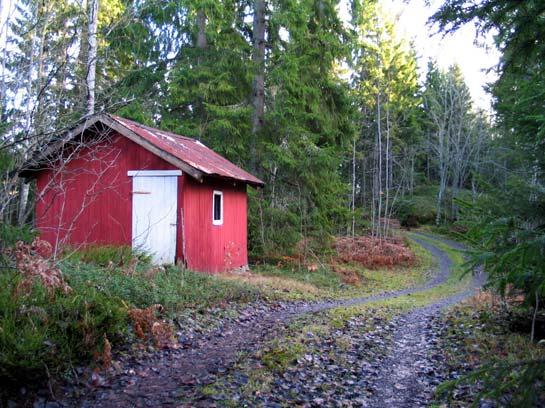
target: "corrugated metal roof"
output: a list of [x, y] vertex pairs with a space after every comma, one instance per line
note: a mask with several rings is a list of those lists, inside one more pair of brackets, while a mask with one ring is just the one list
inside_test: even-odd
[[196, 140], [169, 132], [149, 127], [130, 120], [113, 115], [107, 115], [113, 120], [122, 126], [128, 129], [163, 151], [174, 156], [188, 165], [196, 169], [209, 176], [215, 176], [237, 180], [256, 185], [265, 185], [262, 181], [234, 164]]

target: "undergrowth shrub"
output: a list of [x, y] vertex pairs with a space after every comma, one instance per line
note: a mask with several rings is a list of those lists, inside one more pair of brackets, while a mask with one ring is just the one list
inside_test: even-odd
[[36, 231], [29, 226], [16, 226], [0, 222], [0, 246], [1, 244], [0, 250], [14, 246], [18, 241], [22, 241], [26, 243], [30, 243], [36, 236]]
[[143, 309], [135, 308], [131, 309], [128, 313], [135, 332], [136, 336], [142, 340], [152, 340], [157, 348], [167, 348], [173, 345], [173, 328], [171, 323], [160, 318], [164, 311], [163, 305], [155, 304]]
[[384, 267], [407, 266], [412, 266], [416, 261], [416, 257], [410, 248], [400, 239], [388, 238], [390, 239], [380, 239], [369, 236], [361, 236], [357, 237], [340, 237], [336, 239], [335, 246], [337, 250], [339, 260], [346, 263], [355, 262], [359, 263], [364, 266], [371, 269]]
[[143, 252], [132, 249], [130, 246], [102, 245], [91, 245], [74, 250], [67, 249], [65, 252], [71, 260], [78, 260], [96, 265], [105, 267], [110, 266], [126, 266], [136, 261], [138, 264], [147, 265], [151, 264], [151, 256]]
[[19, 241], [27, 243], [31, 243], [36, 236], [36, 231], [31, 228], [32, 227], [26, 226], [20, 227], [0, 222], [0, 264], [8, 262], [4, 250], [12, 247]]
[[[71, 366], [89, 364], [93, 359], [105, 368], [111, 362], [111, 348], [123, 341], [129, 329], [129, 322], [135, 323], [139, 316], [149, 323], [149, 327], [143, 327], [141, 318], [139, 331], [135, 326], [135, 334], [148, 335], [158, 348], [167, 346], [172, 336], [172, 325], [159, 317], [173, 317], [185, 308], [200, 309], [230, 301], [244, 302], [256, 299], [260, 293], [258, 289], [242, 282], [228, 281], [209, 275], [191, 272], [177, 267], [162, 268], [134, 262], [135, 258], [121, 266], [116, 266], [109, 262], [105, 268], [93, 262], [88, 263], [75, 256], [54, 263], [50, 257], [51, 247], [45, 241], [36, 240], [31, 244], [18, 243], [14, 249], [4, 252], [11, 263], [5, 264], [0, 273], [0, 382], [30, 381], [50, 377], [59, 377], [68, 372]], [[157, 314], [159, 307], [162, 315]]]
[[402, 226], [410, 228], [415, 228], [419, 226], [421, 220], [417, 214], [416, 205], [414, 200], [406, 199], [400, 199], [395, 205], [395, 212], [396, 216], [399, 220]]
[[46, 241], [36, 238], [29, 245], [19, 240], [13, 249], [4, 251], [8, 256], [13, 255], [15, 262], [15, 268], [19, 273], [21, 278], [18, 284], [15, 288], [15, 295], [29, 295], [35, 282], [39, 282], [50, 294], [56, 290], [60, 290], [66, 294], [72, 290], [65, 281], [59, 268], [51, 261], [52, 251], [52, 246]]
[[0, 273], [0, 378], [13, 381], [39, 379], [49, 376], [59, 376], [73, 364], [80, 361], [87, 361], [91, 359], [94, 351], [102, 347], [104, 334], [111, 339], [117, 339], [126, 329], [126, 313], [124, 304], [117, 298], [112, 298], [102, 291], [99, 286], [91, 283], [73, 288], [69, 293], [59, 289], [49, 290], [39, 281], [35, 281], [24, 296], [17, 293], [17, 289], [24, 277], [15, 270]]

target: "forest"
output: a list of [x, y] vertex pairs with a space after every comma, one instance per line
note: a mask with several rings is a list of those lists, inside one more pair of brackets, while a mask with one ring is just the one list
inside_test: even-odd
[[[13, 270], [13, 245], [34, 239], [35, 186], [18, 175], [29, 157], [85, 118], [106, 112], [198, 140], [265, 182], [263, 189], [249, 189], [248, 238], [250, 261], [266, 268], [285, 258], [311, 258], [319, 267], [338, 238], [369, 236], [379, 241], [395, 240], [398, 229], [423, 229], [464, 242], [470, 248], [468, 265], [485, 269], [486, 287], [506, 305], [515, 296], [521, 303], [509, 312], [530, 323], [528, 337], [533, 348], [545, 333], [543, 310], [545, 287], [545, 119], [543, 104], [545, 89], [544, 2], [537, 0], [445, 0], [429, 22], [444, 36], [472, 23], [480, 36], [492, 33], [501, 58], [495, 69], [498, 79], [486, 87], [492, 98], [491, 111], [477, 108], [459, 66], [444, 68], [432, 59], [423, 74], [418, 66], [419, 45], [397, 34], [396, 21], [376, 0], [163, 0], [21, 0], [0, 2], [0, 15], [8, 17], [1, 28], [0, 75], [0, 243], [2, 270]], [[544, 355], [538, 351], [513, 362], [491, 366], [496, 375], [483, 376], [488, 398], [508, 396], [530, 407], [543, 397], [528, 384], [543, 384]], [[16, 301], [0, 300], [0, 363], [43, 376], [43, 365], [19, 367], [14, 362], [27, 352], [6, 352], [14, 343], [8, 337], [7, 315], [18, 316]], [[120, 322], [93, 334], [93, 341], [107, 350]], [[86, 287], [86, 295], [102, 303], [108, 296]], [[68, 268], [62, 259], [60, 265], [45, 268], [56, 273]], [[82, 266], [85, 278], [72, 278], [73, 285], [94, 275]], [[158, 302], [135, 301], [133, 305], [144, 309]], [[192, 276], [194, 290], [207, 278]], [[502, 374], [503, 388], [492, 386]], [[57, 353], [75, 353], [71, 345]], [[53, 312], [63, 314], [61, 301]], [[110, 321], [101, 315], [97, 325]], [[14, 279], [6, 271], [3, 282]], [[252, 297], [248, 288], [241, 297]]]

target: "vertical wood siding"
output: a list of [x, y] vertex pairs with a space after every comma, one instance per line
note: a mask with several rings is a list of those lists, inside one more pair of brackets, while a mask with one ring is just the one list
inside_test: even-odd
[[[37, 175], [36, 225], [42, 237], [56, 247], [98, 244], [131, 245], [132, 235], [132, 178], [127, 175], [128, 170], [175, 170], [174, 166], [122, 136], [114, 135], [109, 142], [81, 151], [76, 157], [64, 164], [62, 171], [44, 170]], [[203, 184], [183, 174], [178, 180], [178, 195], [176, 259], [185, 262], [190, 269], [212, 273], [247, 265], [247, 203], [246, 186], [240, 182], [235, 186], [231, 183], [219, 180], [207, 180]], [[224, 209], [224, 225], [217, 226], [212, 224], [212, 195], [214, 190], [223, 191]]]
[[112, 137], [110, 142], [82, 150], [76, 157], [64, 164], [61, 171], [50, 170], [39, 172], [37, 179], [36, 225], [43, 238], [55, 245], [106, 244], [131, 245], [132, 233], [132, 178], [127, 175], [128, 170], [148, 169], [153, 170], [173, 170], [173, 166], [122, 136], [117, 135]]
[[[247, 202], [246, 185], [238, 183], [235, 187], [232, 183], [220, 181], [209, 181], [200, 183], [188, 177], [184, 181], [183, 209], [185, 229], [184, 233], [185, 257], [187, 264], [190, 269], [218, 272], [247, 265]], [[212, 218], [213, 190], [223, 191], [224, 211], [222, 225], [213, 225]]]

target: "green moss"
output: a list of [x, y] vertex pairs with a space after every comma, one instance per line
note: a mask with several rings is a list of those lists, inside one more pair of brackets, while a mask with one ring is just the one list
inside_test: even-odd
[[207, 385], [201, 388], [200, 391], [204, 396], [213, 396], [218, 395], [219, 391], [213, 384], [211, 385]]
[[294, 342], [282, 342], [282, 344], [278, 343], [269, 346], [269, 350], [263, 353], [263, 355], [261, 359], [264, 365], [271, 370], [276, 371], [283, 371], [290, 365], [296, 361], [303, 353], [305, 349], [301, 343], [296, 341]]

